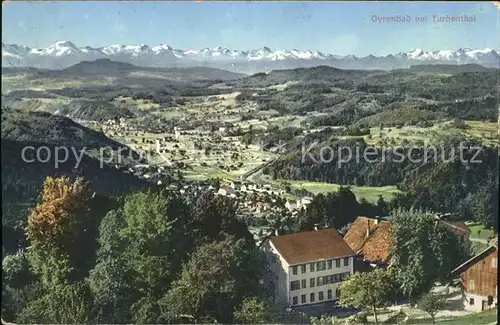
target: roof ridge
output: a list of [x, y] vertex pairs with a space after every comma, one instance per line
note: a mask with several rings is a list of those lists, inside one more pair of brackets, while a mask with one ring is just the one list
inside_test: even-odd
[[285, 234], [277, 236], [272, 236], [271, 238], [281, 237], [297, 235], [297, 234], [308, 233], [310, 232], [311, 233], [319, 232], [327, 230], [334, 230], [338, 235], [342, 237], [338, 231], [334, 228], [333, 227], [321, 228], [317, 227], [319, 228], [316, 230], [308, 230]]
[[452, 273], [456, 273], [455, 272], [476, 259], [480, 257], [484, 254], [488, 252], [490, 249], [494, 248], [498, 251], [498, 247], [494, 245], [488, 245], [488, 247], [487, 247], [475, 255], [471, 257], [453, 270]]

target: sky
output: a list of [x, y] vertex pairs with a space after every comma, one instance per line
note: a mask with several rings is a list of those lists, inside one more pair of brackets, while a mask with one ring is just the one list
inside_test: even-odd
[[[498, 49], [500, 45], [500, 8], [495, 7], [492, 2], [333, 2], [164, 2], [123, 1], [81, 2], [20, 2], [10, 1], [2, 5], [2, 43], [24, 45], [34, 48], [46, 47], [60, 40], [70, 41], [79, 46], [99, 47], [114, 44], [136, 45], [143, 44], [151, 45], [167, 44], [175, 48], [186, 49], [213, 48], [219, 46], [241, 50], [255, 49], [266, 46], [274, 50], [283, 49], [311, 50], [340, 55], [384, 55], [392, 53], [405, 52], [418, 48], [428, 51], [441, 50], [456, 50], [460, 48], [489, 48]], [[433, 22], [433, 15], [463, 16], [475, 16], [475, 22]], [[411, 22], [376, 22], [377, 17], [410, 16]], [[415, 22], [417, 17], [427, 17], [427, 22]]]

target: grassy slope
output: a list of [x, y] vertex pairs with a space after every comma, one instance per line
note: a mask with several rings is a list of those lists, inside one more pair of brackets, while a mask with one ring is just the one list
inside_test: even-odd
[[[378, 144], [381, 139], [395, 139], [397, 144], [404, 139], [411, 141], [420, 140], [426, 142], [434, 140], [443, 135], [448, 135], [452, 133], [461, 134], [469, 138], [480, 140], [485, 144], [490, 145], [499, 145], [498, 132], [498, 124], [494, 122], [474, 121], [465, 121], [469, 128], [461, 130], [456, 128], [452, 129], [446, 128], [444, 127], [448, 122], [439, 123], [429, 128], [413, 126], [405, 126], [399, 129], [395, 127], [374, 128], [370, 129], [371, 136], [363, 136], [364, 140], [369, 144]], [[341, 138], [358, 138], [360, 137], [346, 136]]]
[[[351, 188], [358, 200], [364, 197], [367, 201], [374, 202], [377, 200], [379, 195], [382, 195], [386, 200], [390, 200], [398, 191], [395, 186], [374, 187], [362, 186], [351, 186]], [[337, 184], [333, 184], [320, 182], [298, 181], [292, 180], [294, 181], [287, 181], [293, 188], [300, 189], [305, 189], [315, 194], [332, 192], [338, 190], [341, 185]], [[280, 181], [271, 181], [275, 183], [280, 183]]]
[[490, 238], [495, 236], [493, 230], [489, 229], [485, 229], [484, 225], [483, 225], [479, 223], [471, 223], [467, 225], [471, 232], [470, 235], [471, 238], [476, 238], [488, 240]]
[[[495, 309], [484, 311], [484, 312], [470, 314], [465, 316], [448, 317], [445, 319], [436, 319], [436, 324], [464, 325], [484, 325], [493, 323], [497, 321], [497, 310]], [[410, 320], [405, 324], [432, 324], [431, 320], [422, 320]]]
[[[304, 189], [314, 194], [333, 192], [338, 190], [341, 185], [322, 182], [317, 182], [297, 180], [271, 180], [268, 176], [258, 172], [253, 180], [263, 184], [270, 184], [278, 188], [284, 188], [284, 183], [289, 183], [292, 188], [297, 189]], [[351, 186], [351, 189], [358, 200], [363, 198], [370, 202], [375, 202], [378, 198], [379, 194], [383, 196], [385, 200], [390, 200], [398, 191], [395, 186], [374, 187], [362, 186]]]

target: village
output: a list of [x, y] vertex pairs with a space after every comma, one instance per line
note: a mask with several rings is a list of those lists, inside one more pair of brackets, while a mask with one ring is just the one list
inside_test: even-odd
[[[169, 129], [171, 133], [163, 133], [157, 136], [153, 133], [145, 133], [130, 125], [123, 119], [117, 122], [112, 120], [101, 126], [104, 133], [130, 145], [133, 149], [146, 154], [151, 165], [138, 164], [129, 168], [130, 172], [147, 179], [157, 180], [157, 185], [162, 185], [161, 175], [170, 167], [182, 168], [186, 177], [192, 181], [181, 187], [173, 184], [170, 188], [183, 193], [195, 187], [200, 191], [208, 189], [221, 196], [226, 196], [238, 202], [240, 218], [245, 221], [257, 244], [266, 254], [270, 272], [266, 284], [272, 292], [275, 302], [300, 315], [319, 316], [330, 314], [339, 315], [340, 284], [352, 274], [389, 266], [391, 245], [390, 226], [390, 217], [369, 218], [360, 216], [342, 233], [332, 228], [319, 225], [308, 231], [283, 235], [273, 228], [275, 214], [297, 219], [298, 211], [305, 211], [315, 195], [306, 191], [299, 192], [277, 187], [275, 183], [253, 182], [251, 176], [280, 154], [276, 150], [243, 143], [239, 131], [242, 127], [230, 123], [210, 130], [201, 128], [186, 130], [176, 127]], [[461, 265], [456, 265], [455, 276], [460, 280], [455, 286], [436, 284], [435, 292], [446, 292], [446, 302], [435, 316], [440, 318], [463, 316], [497, 307], [497, 247], [496, 238], [488, 238], [483, 249]], [[426, 318], [426, 314], [405, 302], [386, 307], [379, 317], [387, 322], [404, 321]], [[472, 243], [478, 239], [470, 238], [470, 231], [464, 221], [455, 221], [448, 215], [435, 215], [439, 223], [467, 242]], [[348, 319], [354, 322], [361, 320], [355, 315]], [[373, 316], [368, 315], [366, 319], [373, 321]]]
[[[306, 211], [315, 194], [286, 190], [271, 183], [252, 182], [252, 175], [280, 153], [271, 149], [265, 151], [242, 143], [240, 138], [232, 135], [235, 129], [232, 124], [213, 130], [198, 130], [184, 131], [175, 126], [170, 134], [163, 133], [161, 137], [147, 135], [129, 126], [124, 119], [119, 122], [111, 121], [102, 126], [103, 132], [132, 145], [133, 149], [148, 154], [148, 164], [139, 164], [129, 167], [129, 171], [139, 177], [156, 181], [158, 186], [163, 184], [160, 176], [173, 166], [184, 168], [185, 174], [189, 179], [191, 169], [197, 177], [182, 186], [172, 185], [168, 187], [182, 194], [195, 188], [199, 191], [212, 190], [218, 195], [228, 197], [238, 202], [240, 218], [245, 221], [257, 244], [264, 253], [269, 267], [266, 282], [276, 303], [287, 308], [288, 312], [308, 318], [329, 315], [344, 315], [351, 324], [373, 320], [373, 316], [368, 314], [359, 315], [343, 309], [339, 303], [341, 293], [339, 287], [350, 275], [360, 272], [371, 272], [375, 269], [389, 267], [391, 246], [390, 217], [369, 218], [360, 216], [342, 233], [332, 228], [319, 225], [308, 231], [282, 235], [273, 227], [275, 214], [297, 219], [298, 211]], [[497, 238], [488, 238], [483, 249], [456, 267], [452, 274], [460, 280], [453, 285], [435, 284], [434, 292], [447, 297], [434, 317], [445, 320], [497, 308]], [[429, 315], [407, 302], [394, 303], [379, 311], [378, 320], [386, 323], [403, 322], [409, 323], [418, 319], [426, 319]], [[467, 224], [462, 221], [456, 221], [448, 215], [436, 214], [436, 221], [470, 244], [479, 239], [471, 238]], [[251, 152], [250, 158], [253, 162], [260, 155], [260, 163], [246, 166], [244, 150]], [[200, 172], [218, 166], [217, 172], [207, 174], [200, 178]]]

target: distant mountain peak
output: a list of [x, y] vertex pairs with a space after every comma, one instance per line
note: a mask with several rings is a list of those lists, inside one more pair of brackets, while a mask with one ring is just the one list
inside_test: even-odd
[[274, 50], [266, 46], [251, 50], [230, 49], [220, 46], [212, 48], [179, 50], [166, 44], [151, 46], [146, 44], [132, 45], [114, 44], [96, 48], [90, 46], [78, 47], [73, 42], [66, 40], [60, 40], [46, 48], [34, 49], [24, 46], [2, 43], [2, 55], [6, 60], [1, 61], [5, 66], [33, 67], [51, 69], [59, 69], [82, 62], [106, 58], [116, 61], [124, 62], [146, 67], [193, 66], [229, 67], [248, 66], [257, 66], [268, 63], [281, 64], [290, 68], [303, 66], [326, 65], [332, 66], [376, 69], [380, 65], [390, 68], [399, 68], [418, 63], [463, 64], [476, 64], [497, 67], [500, 61], [498, 50], [489, 48], [479, 49], [461, 48], [455, 51], [451, 50], [444, 50], [426, 51], [421, 48], [416, 48], [410, 51], [382, 56], [377, 56], [370, 54], [364, 57], [358, 57], [352, 54], [340, 56], [317, 51], [293, 49]]
[[54, 45], [65, 46], [72, 46], [76, 47], [71, 41], [61, 40], [54, 42]]

